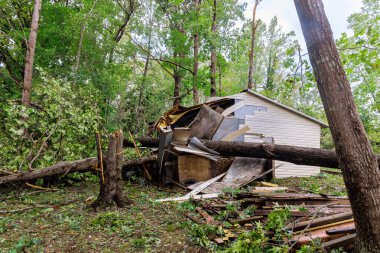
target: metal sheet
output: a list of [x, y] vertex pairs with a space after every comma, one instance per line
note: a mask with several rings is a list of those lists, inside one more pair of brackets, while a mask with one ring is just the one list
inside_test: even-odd
[[221, 154], [213, 150], [206, 147], [200, 140], [195, 137], [194, 137], [190, 139], [188, 146], [192, 148], [196, 148], [205, 152], [207, 152], [215, 155], [219, 155]]
[[231, 165], [226, 175], [222, 181], [223, 182], [243, 182], [249, 180], [255, 176], [256, 176], [262, 173], [265, 165], [266, 159], [252, 158], [240, 157], [236, 157], [234, 161]]
[[237, 157], [231, 165], [229, 170], [228, 170], [226, 175], [221, 182], [215, 182], [202, 191], [204, 193], [218, 193], [222, 192], [227, 189], [234, 189], [238, 188], [245, 183], [250, 181], [253, 178], [259, 175], [263, 172], [265, 165], [267, 159], [249, 158], [241, 157]]

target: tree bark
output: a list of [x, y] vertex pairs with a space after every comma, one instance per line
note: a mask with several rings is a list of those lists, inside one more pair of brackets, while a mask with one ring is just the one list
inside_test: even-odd
[[249, 62], [248, 81], [248, 86], [247, 84], [248, 89], [252, 89], [256, 90], [256, 86], [253, 81], [253, 64], [255, 48], [254, 49], [255, 44], [256, 30], [257, 26], [256, 25], [256, 11], [257, 7], [261, 1], [262, 0], [255, 0], [253, 10], [252, 22], [251, 41], [251, 48], [249, 54]]
[[74, 172], [84, 172], [92, 170], [97, 166], [97, 158], [95, 157], [88, 158], [74, 161], [66, 162], [60, 162], [49, 167], [34, 170], [29, 172], [19, 173], [10, 176], [0, 177], [0, 185], [4, 184], [28, 181], [41, 178], [58, 175], [62, 175]]
[[219, 60], [218, 62], [218, 82], [219, 88], [218, 86], [219, 90], [219, 96], [222, 97], [222, 68]]
[[121, 175], [123, 157], [122, 148], [123, 142], [122, 133], [123, 132], [119, 131], [114, 134], [110, 134], [109, 141], [106, 163], [106, 168], [104, 173], [105, 181], [100, 180], [100, 192], [97, 199], [91, 206], [96, 209], [96, 208], [101, 207], [101, 208], [113, 206], [115, 203], [117, 207], [125, 207], [126, 203], [127, 203], [124, 199], [122, 185], [122, 173]]
[[338, 162], [341, 168], [353, 211], [358, 239], [356, 246], [357, 252], [380, 252], [380, 172], [378, 166], [378, 162], [367, 137], [354, 102], [350, 86], [341, 63], [334, 41], [332, 31], [324, 11], [322, 0], [294, 0], [305, 39], [314, 73], [330, 127], [337, 154]]
[[181, 103], [180, 91], [181, 85], [182, 77], [179, 72], [178, 68], [176, 66], [177, 70], [175, 70], [173, 78], [174, 78], [174, 90], [173, 94], [174, 98], [173, 102], [173, 106], [179, 106]]
[[216, 50], [215, 41], [217, 32], [216, 21], [217, 10], [216, 7], [217, 1], [213, 0], [212, 13], [213, 13], [212, 20], [212, 25], [211, 32], [212, 36], [211, 40], [211, 62], [210, 69], [211, 73], [210, 80], [211, 87], [210, 92], [210, 96], [215, 98], [216, 94]]
[[[198, 78], [199, 58], [199, 36], [198, 32], [195, 32], [193, 36], [194, 43], [193, 52], [194, 56], [193, 71], [193, 103], [194, 105], [199, 104], [198, 84]], [[196, 15], [196, 19], [198, 22], [199, 10], [200, 0], [194, 0], [194, 4]]]
[[[259, 158], [263, 158], [290, 162], [295, 164], [317, 166], [322, 167], [339, 168], [338, 159], [334, 150], [320, 149], [316, 148], [302, 147], [264, 143], [227, 142], [219, 141], [202, 140], [205, 146], [220, 153], [221, 156], [233, 156]], [[135, 139], [144, 147], [158, 147], [159, 142], [158, 138], [148, 137], [144, 137]], [[133, 147], [133, 143], [126, 139], [124, 139], [123, 147]], [[376, 157], [380, 163], [380, 154]]]
[[[24, 71], [24, 81], [22, 95], [22, 100], [21, 98], [22, 104], [26, 107], [30, 107], [31, 101], [31, 93], [32, 83], [33, 67], [35, 51], [37, 38], [38, 25], [41, 7], [41, 0], [35, 0], [33, 13], [32, 17], [31, 28], [30, 34], [27, 47], [26, 59]], [[24, 135], [27, 134], [27, 129], [24, 129]], [[27, 118], [23, 118], [23, 120], [27, 121]]]

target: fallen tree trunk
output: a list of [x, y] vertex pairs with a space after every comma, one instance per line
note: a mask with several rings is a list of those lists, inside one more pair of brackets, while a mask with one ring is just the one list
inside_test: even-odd
[[[284, 145], [265, 143], [232, 142], [202, 140], [203, 144], [207, 147], [218, 152], [223, 156], [236, 156], [243, 157], [262, 158], [283, 161], [290, 162], [295, 164], [334, 168], [339, 168], [336, 152], [332, 150]], [[144, 147], [158, 147], [158, 138], [145, 137], [143, 138], [138, 138], [137, 141]], [[124, 138], [124, 147], [131, 147], [133, 144]], [[380, 163], [380, 157], [378, 154], [377, 159]]]
[[[87, 172], [95, 169], [99, 160], [95, 157], [88, 158], [74, 161], [66, 162], [60, 162], [49, 167], [39, 169], [28, 172], [21, 173], [0, 177], [0, 185], [4, 184], [13, 183], [24, 182], [36, 179], [52, 176], [61, 175], [65, 175], [69, 173], [76, 172]], [[127, 169], [128, 167], [133, 166], [156, 162], [157, 157], [153, 156], [145, 157], [139, 159], [126, 161], [123, 165], [123, 169]]]

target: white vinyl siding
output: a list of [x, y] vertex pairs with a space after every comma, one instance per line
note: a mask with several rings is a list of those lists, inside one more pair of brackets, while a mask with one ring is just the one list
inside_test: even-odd
[[[267, 111], [255, 111], [250, 115], [245, 115], [245, 125], [249, 126], [251, 130], [247, 133], [263, 134], [264, 136], [273, 137], [275, 144], [290, 145], [294, 146], [320, 148], [320, 132], [321, 126], [317, 123], [279, 106], [247, 93], [241, 93], [228, 97], [240, 100], [245, 100], [245, 105], [262, 106], [267, 107]], [[275, 166], [285, 164], [275, 171], [275, 178], [296, 176], [300, 177], [314, 175], [320, 173], [320, 167], [297, 165], [290, 163], [279, 161], [275, 161]]]

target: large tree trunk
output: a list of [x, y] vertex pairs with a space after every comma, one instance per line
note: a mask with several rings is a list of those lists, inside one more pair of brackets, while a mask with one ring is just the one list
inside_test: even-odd
[[352, 93], [338, 54], [331, 29], [324, 11], [322, 0], [294, 0], [301, 24], [311, 62], [334, 141], [336, 149], [338, 161], [341, 168], [353, 211], [358, 239], [357, 252], [380, 252], [380, 172], [378, 168], [378, 162], [367, 137], [354, 102]]
[[216, 12], [217, 14], [216, 5], [217, 1], [213, 0], [213, 4], [212, 13], [213, 13], [212, 20], [212, 25], [211, 32], [212, 36], [211, 47], [211, 60], [210, 71], [211, 69], [210, 81], [211, 85], [210, 94], [211, 98], [216, 96], [216, 48], [215, 41], [217, 32], [216, 21]]
[[252, 22], [251, 39], [251, 46], [249, 54], [249, 62], [248, 81], [248, 86], [247, 84], [248, 89], [252, 89], [256, 90], [256, 84], [253, 83], [253, 64], [255, 48], [256, 27], [257, 29], [256, 20], [256, 11], [258, 4], [262, 1], [260, 0], [255, 0], [253, 10]]
[[[205, 146], [220, 153], [221, 156], [232, 156], [262, 158], [284, 161], [290, 162], [295, 164], [317, 166], [322, 167], [339, 168], [337, 157], [335, 151], [331, 150], [314, 148], [272, 144], [266, 143], [256, 143], [234, 142], [213, 141], [207, 140], [202, 140]], [[135, 139], [144, 147], [158, 147], [159, 142], [158, 138], [148, 137], [144, 137]], [[124, 139], [123, 147], [133, 147], [133, 143], [126, 139]], [[380, 155], [377, 158], [380, 163]]]
[[23, 182], [46, 177], [59, 175], [63, 175], [74, 172], [83, 172], [92, 170], [96, 167], [97, 163], [97, 158], [95, 157], [88, 158], [74, 161], [66, 162], [60, 162], [49, 167], [41, 169], [37, 169], [29, 172], [19, 173], [12, 175], [0, 177], [0, 185], [10, 183]]
[[178, 69], [176, 69], [173, 77], [174, 79], [174, 91], [173, 95], [174, 97], [173, 106], [175, 106], [180, 105], [181, 101], [180, 92], [182, 78], [179, 72], [178, 67], [175, 67]]
[[[31, 101], [32, 76], [33, 74], [33, 65], [36, 45], [37, 37], [38, 25], [41, 7], [41, 0], [35, 0], [33, 13], [32, 17], [31, 28], [30, 34], [27, 47], [26, 59], [24, 71], [24, 81], [22, 95], [22, 104], [26, 107], [30, 107]], [[27, 134], [27, 129], [24, 129], [24, 134]], [[25, 117], [24, 120], [28, 120]]]
[[[199, 57], [199, 36], [198, 32], [195, 32], [193, 36], [194, 42], [193, 52], [194, 56], [193, 70], [193, 103], [194, 105], [199, 104], [198, 84], [198, 77]], [[194, 0], [194, 6], [196, 13], [196, 17], [198, 20], [199, 10], [200, 0]]]
[[115, 203], [119, 207], [125, 207], [126, 202], [123, 195], [122, 182], [122, 170], [123, 154], [122, 149], [123, 143], [122, 132], [118, 131], [117, 133], [110, 135], [106, 161], [106, 168], [104, 172], [104, 181], [100, 178], [100, 192], [97, 199], [91, 206], [94, 208], [103, 207], [107, 207], [111, 206]]

